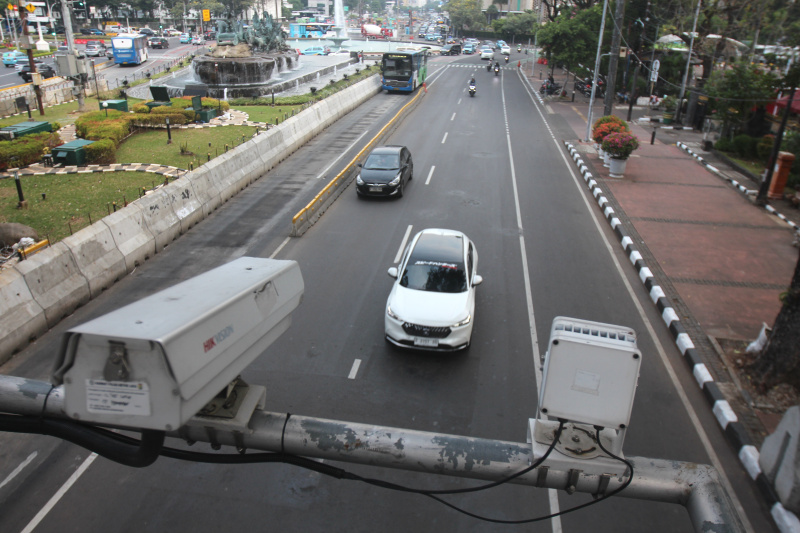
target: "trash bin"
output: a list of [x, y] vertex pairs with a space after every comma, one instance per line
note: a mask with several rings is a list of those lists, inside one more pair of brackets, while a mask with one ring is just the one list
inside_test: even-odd
[[780, 151], [778, 155], [768, 193], [768, 198], [773, 199], [778, 199], [782, 198], [783, 194], [795, 156], [790, 152], [784, 152]]
[[77, 139], [77, 140], [61, 145], [53, 149], [54, 162], [66, 165], [84, 166], [86, 161], [86, 154], [85, 147], [95, 142], [81, 139]]
[[127, 101], [123, 99], [119, 100], [106, 100], [102, 102], [102, 106], [105, 108], [118, 110], [124, 112], [128, 111]]
[[204, 108], [206, 109], [196, 110], [197, 120], [204, 123], [208, 123], [212, 119], [217, 116], [217, 108]]

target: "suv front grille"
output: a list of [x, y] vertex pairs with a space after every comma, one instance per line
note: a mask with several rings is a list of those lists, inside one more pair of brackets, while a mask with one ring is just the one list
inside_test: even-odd
[[450, 327], [433, 327], [407, 323], [403, 323], [403, 329], [406, 334], [417, 337], [440, 338], [444, 338], [450, 335], [451, 331]]

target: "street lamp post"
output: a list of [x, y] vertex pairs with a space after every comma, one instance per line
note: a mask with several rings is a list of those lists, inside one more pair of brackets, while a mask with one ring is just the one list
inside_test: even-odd
[[598, 72], [600, 65], [602, 44], [605, 22], [608, 4], [608, 0], [604, 0], [601, 23], [598, 40], [598, 45], [596, 55], [596, 59], [593, 76], [592, 88], [588, 112], [587, 115], [587, 126], [585, 138], [585, 142], [589, 141], [591, 137], [591, 129], [593, 116], [593, 107], [596, 93]]
[[102, 105], [105, 110], [106, 119], [108, 116], [108, 102], [104, 101], [103, 103], [102, 101]]
[[168, 139], [167, 144], [171, 144], [172, 142], [171, 137], [170, 122], [169, 117], [165, 117], [166, 127], [167, 127]]

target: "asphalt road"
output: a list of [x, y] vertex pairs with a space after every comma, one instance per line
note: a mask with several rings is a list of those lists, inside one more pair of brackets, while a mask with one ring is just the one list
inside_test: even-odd
[[[267, 386], [267, 410], [422, 430], [525, 442], [527, 419], [536, 413], [538, 357], [546, 348], [552, 318], [562, 315], [628, 326], [636, 330], [643, 359], [636, 401], [624, 448], [625, 454], [721, 465], [754, 532], [775, 530], [759, 498], [722, 435], [665, 328], [630, 266], [565, 158], [560, 141], [570, 130], [531, 96], [512, 64], [496, 78], [476, 56], [432, 59], [427, 95], [386, 142], [410, 147], [416, 172], [402, 199], [393, 201], [359, 200], [351, 186], [303, 238], [288, 238], [290, 219], [407, 100], [409, 96], [381, 94], [341, 120], [108, 291], [79, 310], [3, 368], [2, 373], [46, 379], [63, 330], [242, 255], [297, 260], [305, 279], [305, 296], [289, 330], [244, 373], [245, 380]], [[466, 517], [428, 499], [331, 479], [282, 465], [212, 466], [161, 459], [152, 467], [136, 471], [99, 458], [91, 462], [57, 502], [47, 505], [89, 455], [83, 449], [48, 438], [0, 434], [0, 526], [3, 531], [213, 531], [243, 528], [276, 531], [508, 531], [512, 529]], [[427, 226], [462, 230], [476, 243], [483, 284], [478, 287], [473, 342], [469, 352], [445, 355], [399, 351], [383, 340], [383, 312], [392, 279], [387, 275], [406, 236]], [[513, 528], [522, 531], [691, 531], [686, 509], [676, 506], [617, 498], [550, 522]], [[505, 485], [491, 490], [450, 498], [451, 503], [483, 516], [511, 520], [541, 516], [588, 501], [588, 496]], [[476, 482], [347, 465], [362, 475], [425, 488], [467, 487]], [[473, 72], [477, 80], [477, 96], [470, 99], [465, 89]]]

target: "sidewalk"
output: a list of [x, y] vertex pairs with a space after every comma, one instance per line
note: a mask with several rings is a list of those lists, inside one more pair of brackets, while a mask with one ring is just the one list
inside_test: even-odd
[[[781, 405], [765, 405], [770, 399], [751, 397], [735, 369], [745, 345], [757, 337], [763, 322], [771, 326], [781, 307], [780, 296], [788, 287], [798, 258], [798, 249], [794, 247], [800, 212], [781, 200], [773, 205], [774, 214], [754, 204], [754, 193], [760, 186], [702, 147], [702, 134], [688, 129], [660, 128], [658, 123], [638, 123], [636, 118], [653, 112], [636, 107], [630, 129], [640, 139], [640, 148], [629, 158], [623, 179], [611, 178], [591, 142], [582, 142], [586, 132], [588, 99], [578, 94], [572, 103], [570, 80], [568, 98], [543, 97], [546, 111], [560, 115], [575, 135], [562, 139], [645, 285], [723, 429], [753, 479], [760, 486], [770, 507], [779, 501], [758, 467], [758, 448], [780, 420]], [[540, 64], [534, 74], [524, 71], [538, 96]], [[615, 104], [613, 113], [625, 120], [629, 107]], [[603, 115], [602, 100], [594, 105], [594, 119]], [[566, 76], [557, 69], [556, 82], [564, 83]], [[654, 126], [656, 130], [655, 142], [650, 144]], [[704, 158], [705, 165], [691, 154]]]

